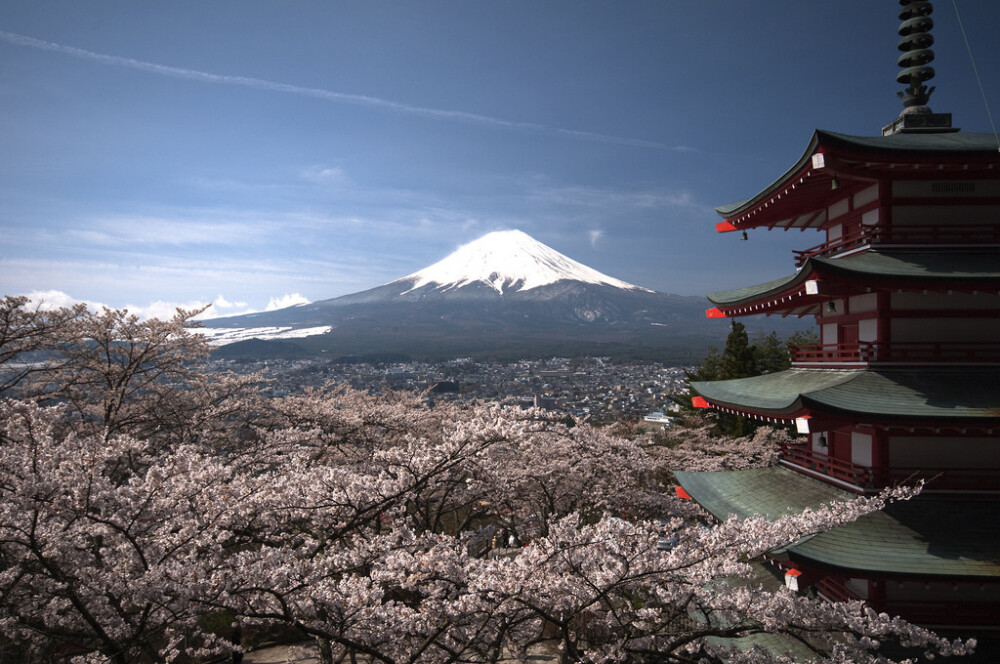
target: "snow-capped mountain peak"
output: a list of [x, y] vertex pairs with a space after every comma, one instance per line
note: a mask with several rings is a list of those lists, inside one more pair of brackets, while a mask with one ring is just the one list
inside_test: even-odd
[[529, 290], [564, 280], [578, 281], [637, 291], [648, 290], [603, 274], [567, 257], [519, 230], [491, 232], [461, 247], [442, 260], [397, 281], [408, 285], [407, 292], [430, 285], [441, 292], [479, 283], [487, 285], [500, 293]]

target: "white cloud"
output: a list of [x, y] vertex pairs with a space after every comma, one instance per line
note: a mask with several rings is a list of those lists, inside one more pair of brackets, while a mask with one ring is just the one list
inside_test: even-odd
[[604, 231], [595, 229], [588, 231], [588, 235], [590, 242], [591, 246], [595, 248], [598, 242], [604, 235]]
[[269, 302], [264, 311], [271, 311], [304, 304], [308, 304], [311, 302], [299, 293], [286, 294], [276, 298], [274, 297], [270, 298]]
[[70, 307], [77, 304], [84, 303], [90, 310], [97, 311], [108, 307], [102, 303], [77, 299], [61, 291], [55, 290], [50, 290], [40, 291], [37, 290], [22, 294], [29, 299], [31, 306], [43, 311], [49, 311], [61, 308]]
[[330, 167], [314, 166], [303, 171], [301, 175], [305, 179], [312, 182], [323, 184], [335, 184], [344, 182], [346, 178], [343, 169], [336, 167]]
[[172, 302], [157, 300], [146, 306], [125, 305], [124, 309], [144, 320], [155, 318], [162, 320], [168, 320], [173, 318], [179, 308], [186, 311], [197, 310], [205, 307], [207, 303], [196, 301], [184, 303]]
[[[207, 320], [220, 317], [255, 313], [260, 310], [252, 308], [246, 302], [230, 300], [220, 294], [210, 303], [198, 300], [184, 302], [157, 300], [145, 305], [128, 304], [122, 308], [144, 320], [154, 318], [164, 320], [172, 318], [178, 308], [188, 311], [201, 309], [210, 304], [204, 312], [195, 317], [195, 320]], [[111, 309], [115, 308], [99, 302], [78, 299], [64, 292], [55, 290], [33, 291], [24, 294], [29, 300], [32, 306], [44, 311], [48, 311], [83, 303], [89, 310], [97, 312], [106, 308]], [[298, 292], [269, 298], [265, 312], [311, 302]]]
[[[44, 311], [73, 306], [77, 304], [85, 304], [90, 311], [98, 312], [104, 309], [111, 309], [115, 308], [100, 302], [78, 299], [60, 290], [48, 290], [44, 291], [31, 291], [25, 295], [34, 307]], [[193, 310], [203, 308], [207, 303], [196, 301], [183, 303], [158, 300], [145, 306], [127, 305], [122, 308], [144, 320], [156, 317], [165, 320], [173, 317], [178, 309]]]
[[248, 307], [248, 304], [244, 302], [230, 302], [221, 294], [212, 302], [214, 308], [221, 309], [244, 308]]

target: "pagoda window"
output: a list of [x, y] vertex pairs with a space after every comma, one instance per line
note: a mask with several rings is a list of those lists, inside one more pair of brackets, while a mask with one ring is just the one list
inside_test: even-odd
[[862, 226], [869, 227], [878, 226], [881, 216], [880, 209], [876, 208], [877, 209], [870, 210], [864, 213], [861, 218]]
[[842, 224], [834, 224], [827, 229], [827, 239], [828, 243], [833, 244], [843, 236], [843, 228]]
[[873, 440], [870, 434], [855, 431], [851, 433], [851, 462], [856, 465], [867, 467], [873, 467]]
[[851, 296], [848, 301], [850, 312], [856, 314], [877, 311], [878, 305], [878, 297], [876, 293], [867, 293], [865, 294]]
[[836, 219], [845, 215], [851, 210], [850, 199], [844, 198], [836, 202], [828, 207], [828, 219]]
[[880, 340], [878, 335], [879, 323], [878, 319], [874, 318], [866, 318], [858, 321], [858, 342], [875, 342]]
[[879, 185], [876, 183], [858, 192], [854, 196], [854, 207], [859, 208], [863, 207], [878, 200], [879, 196]]
[[826, 323], [821, 326], [821, 343], [824, 345], [836, 345], [838, 342], [838, 327], [836, 323]]

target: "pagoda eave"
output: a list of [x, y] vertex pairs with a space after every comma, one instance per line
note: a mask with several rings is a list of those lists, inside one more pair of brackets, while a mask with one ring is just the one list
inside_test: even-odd
[[880, 415], [876, 417], [863, 411], [847, 411], [828, 407], [820, 403], [810, 403], [808, 399], [799, 400], [792, 407], [776, 410], [750, 407], [745, 405], [731, 404], [702, 397], [699, 407], [739, 416], [768, 424], [794, 426], [798, 434], [817, 433], [848, 426], [894, 434], [974, 436], [979, 435], [990, 436], [1000, 434], [1000, 418], [967, 418], [915, 417], [911, 416], [899, 417]]
[[[772, 374], [718, 381], [694, 381], [691, 386], [699, 396], [696, 404], [765, 421], [795, 422], [802, 433], [825, 429], [829, 423], [843, 422], [902, 431], [984, 431], [991, 434], [1000, 430], [1000, 369], [988, 368], [975, 371], [961, 368], [937, 370], [932, 377], [918, 370], [822, 369], [796, 368]], [[816, 421], [803, 427], [800, 422], [811, 418]]]
[[[993, 507], [988, 501], [935, 499], [897, 502], [858, 520], [801, 540], [781, 550], [792, 558], [845, 570], [862, 571], [895, 577], [990, 579], [1000, 577], [1000, 562], [991, 553], [1000, 541], [1000, 531], [982, 527], [992, 521]], [[749, 470], [706, 472], [675, 472], [678, 481], [688, 495], [719, 519], [724, 520], [733, 514], [741, 520], [757, 514], [776, 520], [790, 511], [798, 512], [852, 499], [852, 493], [781, 467]]]
[[1000, 161], [994, 137], [984, 134], [969, 134], [925, 136], [918, 142], [906, 135], [867, 138], [853, 137], [817, 130], [799, 161], [778, 179], [754, 197], [731, 205], [716, 208], [724, 220], [715, 226], [720, 233], [755, 228], [822, 229], [829, 220], [828, 209], [831, 204], [873, 184], [890, 179], [927, 180], [970, 180], [979, 176], [995, 180]]
[[869, 250], [838, 258], [809, 257], [797, 273], [783, 278], [737, 290], [713, 293], [706, 296], [715, 306], [707, 311], [708, 317], [719, 318], [762, 314], [800, 317], [818, 314], [823, 303], [831, 298], [874, 292], [964, 293], [1000, 294], [1000, 267], [993, 253], [975, 253], [943, 254], [931, 251], [901, 252]]

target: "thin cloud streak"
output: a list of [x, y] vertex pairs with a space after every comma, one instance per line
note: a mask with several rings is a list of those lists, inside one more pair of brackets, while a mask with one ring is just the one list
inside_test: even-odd
[[0, 40], [15, 45], [58, 53], [111, 66], [123, 67], [154, 74], [214, 84], [231, 85], [290, 94], [432, 118], [511, 130], [540, 133], [578, 140], [599, 142], [634, 147], [685, 152], [693, 150], [685, 146], [669, 146], [658, 142], [548, 126], [538, 123], [514, 121], [470, 112], [422, 107], [370, 96], [336, 92], [319, 88], [310, 88], [250, 77], [214, 74], [207, 72], [158, 64], [125, 57], [99, 53], [0, 30]]

